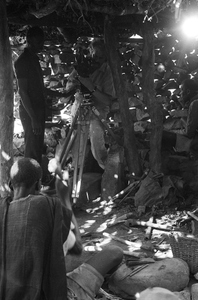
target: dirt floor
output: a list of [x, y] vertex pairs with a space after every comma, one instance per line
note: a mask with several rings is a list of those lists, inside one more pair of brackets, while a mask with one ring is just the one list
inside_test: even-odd
[[[177, 202], [172, 205], [165, 203], [160, 203], [160, 206], [154, 206], [142, 212], [134, 205], [134, 200], [132, 196], [126, 197], [121, 196], [114, 200], [108, 201], [101, 200], [100, 193], [100, 176], [96, 174], [86, 174], [83, 178], [82, 186], [80, 196], [73, 208], [80, 229], [84, 251], [81, 256], [66, 255], [66, 267], [68, 272], [79, 266], [83, 262], [87, 260], [105, 247], [111, 244], [116, 245], [122, 248], [124, 252], [124, 257], [123, 262], [130, 266], [131, 261], [136, 261], [152, 259], [155, 261], [173, 257], [172, 250], [170, 244], [169, 236], [177, 231], [197, 235], [198, 233], [198, 222], [188, 214], [194, 213], [198, 217], [196, 210], [198, 206], [198, 199], [194, 197], [190, 202]], [[103, 288], [103, 291], [109, 293], [101, 298], [96, 299], [109, 299], [114, 300], [123, 299], [111, 294], [106, 284]], [[197, 281], [191, 276], [190, 282], [188, 288]], [[151, 226], [148, 224], [136, 222], [150, 222]]]
[[[155, 211], [150, 209], [141, 214], [134, 205], [133, 198], [123, 199], [119, 198], [114, 201], [102, 201], [100, 197], [86, 201], [86, 197], [81, 198], [85, 200], [80, 200], [74, 208], [74, 212], [76, 216], [81, 232], [84, 249], [83, 253], [80, 257], [74, 256], [68, 256], [66, 261], [67, 271], [74, 269], [80, 264], [88, 259], [98, 251], [109, 244], [113, 244], [121, 247], [124, 251], [124, 262], [128, 264], [131, 260], [138, 260], [144, 258], [153, 258], [155, 261], [173, 257], [173, 255], [169, 241], [169, 235], [177, 229], [187, 233], [192, 233], [192, 219], [189, 217], [188, 212], [194, 212], [198, 203], [196, 199], [184, 208], [179, 209], [177, 205], [159, 210]], [[155, 222], [156, 226], [162, 226], [164, 230], [152, 229], [152, 227], [132, 226], [132, 220]], [[97, 185], [93, 183], [90, 193], [97, 195]], [[120, 299], [118, 298], [107, 298], [106, 299]], [[194, 282], [194, 280], [190, 280], [190, 284]], [[155, 214], [155, 220], [152, 219]], [[109, 292], [107, 288], [106, 292]]]
[[[129, 257], [134, 253], [134, 257], [152, 257], [156, 259], [160, 259], [166, 257], [172, 257], [172, 253], [169, 245], [167, 241], [169, 231], [154, 230], [149, 234], [147, 227], [131, 227], [130, 224], [131, 219], [148, 221], [151, 214], [150, 212], [139, 218], [136, 210], [131, 203], [123, 203], [120, 205], [112, 202], [106, 203], [98, 198], [97, 199], [81, 207], [74, 210], [80, 229], [82, 237], [84, 248], [86, 252], [93, 252], [101, 250], [104, 247], [109, 244], [113, 244], [117, 245], [123, 249], [125, 253], [130, 252]], [[175, 222], [174, 215], [168, 216], [166, 215], [156, 220], [157, 223], [166, 227], [171, 227]], [[130, 219], [127, 219], [126, 214], [130, 214]], [[120, 220], [118, 224], [113, 224], [119, 220]]]

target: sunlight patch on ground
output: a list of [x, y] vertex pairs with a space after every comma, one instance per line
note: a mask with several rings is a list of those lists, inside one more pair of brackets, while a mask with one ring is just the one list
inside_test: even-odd
[[104, 214], [105, 215], [109, 214], [112, 210], [112, 207], [110, 206], [106, 206], [104, 209], [103, 215]]
[[89, 228], [97, 221], [93, 220], [88, 220], [84, 223], [85, 224], [81, 226], [82, 230], [84, 228], [85, 229]]
[[136, 250], [140, 250], [142, 245], [142, 242], [136, 242], [137, 245], [135, 246], [128, 245], [128, 251], [131, 252], [135, 251]]
[[111, 212], [114, 205], [115, 204], [111, 201], [108, 201], [104, 200], [100, 202], [101, 198], [99, 197], [92, 201], [94, 203], [101, 202], [99, 203], [98, 203], [97, 207], [93, 208], [89, 208], [85, 210], [89, 213], [95, 213], [99, 210], [103, 209], [103, 212], [98, 214], [99, 215], [101, 214], [106, 215], [110, 213]]
[[108, 201], [104, 200], [105, 201], [101, 201], [100, 206], [101, 207], [104, 209], [103, 214], [104, 215], [105, 215], [109, 214], [112, 210], [114, 206], [114, 203], [112, 201]]
[[97, 229], [96, 232], [100, 232], [104, 231], [107, 227], [107, 221], [101, 224], [100, 225]]
[[169, 258], [173, 258], [173, 254], [171, 249], [165, 252], [159, 251], [158, 250], [155, 254], [155, 258], [162, 259]]
[[85, 229], [81, 228], [83, 229], [79, 228], [80, 234], [82, 235], [86, 232]]
[[98, 246], [85, 246], [84, 249], [84, 251], [92, 252], [101, 251], [102, 249], [102, 247]]
[[102, 197], [99, 197], [93, 200], [91, 201], [94, 203], [99, 202], [101, 198]]
[[114, 224], [114, 222], [115, 222], [117, 218], [117, 214], [113, 214], [115, 215], [111, 216], [111, 219], [108, 223], [108, 225]]

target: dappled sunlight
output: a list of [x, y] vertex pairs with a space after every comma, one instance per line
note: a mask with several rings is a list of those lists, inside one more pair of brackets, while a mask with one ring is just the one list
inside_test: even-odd
[[22, 124], [20, 119], [16, 118], [14, 121], [14, 134], [20, 134], [24, 131], [23, 130]]
[[96, 242], [95, 245], [88, 245], [89, 241], [88, 243], [85, 243], [84, 248], [85, 251], [100, 251], [103, 249], [101, 248], [107, 245], [111, 242], [111, 238], [103, 238], [105, 239], [101, 239], [100, 242]]
[[94, 252], [97, 251], [101, 251], [102, 249], [102, 247], [97, 245], [93, 246], [86, 246], [84, 247], [84, 251]]
[[100, 232], [104, 231], [107, 227], [107, 221], [103, 222], [105, 223], [99, 224], [101, 225], [97, 228], [96, 232]]
[[155, 254], [155, 259], [161, 260], [162, 259], [169, 258], [173, 258], [173, 254], [171, 249], [169, 250], [164, 252], [160, 251], [157, 251]]
[[107, 238], [111, 241], [113, 241], [114, 240], [119, 242], [128, 247], [128, 251], [131, 252], [135, 251], [136, 250], [140, 250], [142, 245], [142, 242], [140, 241], [134, 242], [136, 243], [129, 241], [131, 240], [123, 239], [119, 236], [117, 231], [116, 231], [110, 234], [106, 232], [103, 232], [103, 235], [106, 239]]
[[7, 161], [11, 159], [10, 155], [9, 155], [4, 151], [2, 151], [1, 154], [3, 158]]
[[6, 184], [8, 183], [4, 184], [5, 190], [6, 191], [10, 192], [10, 188], [8, 184]]
[[105, 215], [109, 214], [112, 210], [112, 207], [107, 206], [103, 208], [105, 209], [104, 210], [103, 214]]
[[84, 225], [81, 226], [81, 228], [87, 229], [91, 227], [96, 221], [94, 220], [86, 220], [84, 224]]
[[[170, 258], [173, 256], [169, 246], [166, 240], [163, 242], [161, 238], [161, 241], [165, 244], [163, 248], [162, 245], [158, 246], [159, 240], [159, 234], [163, 235], [164, 231], [153, 230], [153, 235], [152, 240], [148, 241], [144, 239], [145, 235], [143, 231], [138, 228], [133, 228], [127, 227], [123, 224], [123, 220], [125, 210], [116, 210], [112, 211], [113, 208], [115, 208], [113, 201], [100, 200], [102, 199], [100, 198], [93, 200], [86, 209], [86, 219], [83, 220], [83, 218], [79, 216], [80, 223], [80, 230], [86, 240], [85, 241], [84, 250], [87, 251], [93, 251], [93, 252], [102, 250], [105, 246], [110, 245], [117, 245], [123, 249], [124, 253], [127, 257], [143, 258], [148, 257], [154, 257], [154, 259], [159, 260], [169, 257]], [[167, 223], [166, 217], [160, 218], [160, 223]], [[120, 224], [117, 224], [117, 228], [113, 226], [120, 217]]]
[[113, 224], [115, 221], [117, 217], [117, 214], [113, 214], [115, 215], [111, 216], [111, 220], [110, 224]]
[[[95, 212], [100, 211], [97, 215], [102, 215], [100, 214], [106, 215], [110, 213], [111, 212], [114, 205], [115, 204], [111, 201], [103, 200], [104, 201], [99, 200], [102, 198], [99, 197], [92, 201], [94, 203], [99, 203], [96, 205], [98, 206], [94, 208], [90, 208], [86, 210], [89, 213], [97, 213]], [[101, 210], [102, 210], [104, 211], [101, 212]]]
[[142, 245], [142, 242], [140, 241], [135, 243], [138, 245], [129, 245], [126, 243], [128, 246], [128, 251], [131, 252], [132, 252], [136, 250], [140, 250]]
[[[92, 231], [92, 228], [94, 228], [94, 231], [98, 233], [105, 231], [107, 229], [108, 225], [112, 219], [115, 220], [117, 216], [116, 214], [110, 214], [113, 208], [114, 203], [111, 201], [109, 201], [109, 202], [105, 200], [101, 201], [101, 198], [99, 197], [92, 201], [92, 205], [94, 205], [94, 207], [90, 207], [86, 209], [86, 211], [89, 215], [90, 213], [90, 219], [86, 220], [85, 223], [81, 224], [80, 227], [81, 233], [85, 233], [89, 228], [89, 231]], [[99, 224], [98, 222], [104, 218], [104, 216], [107, 216], [107, 219], [102, 222]], [[98, 225], [96, 229], [96, 227], [97, 223]], [[109, 214], [109, 218], [108, 219], [108, 214]]]
[[[172, 258], [173, 256], [171, 249], [163, 235], [165, 231], [153, 230], [153, 235], [152, 240], [144, 240], [145, 235], [143, 231], [138, 228], [128, 228], [128, 229], [121, 224], [119, 226], [115, 227], [112, 226], [120, 216], [120, 211], [114, 211], [116, 212], [105, 215], [103, 214], [108, 206], [107, 201], [101, 201], [97, 197], [94, 207], [86, 209], [87, 214], [83, 224], [83, 218], [79, 217], [81, 221], [80, 231], [84, 236], [85, 239], [84, 248], [85, 251], [95, 252], [100, 251], [106, 246], [111, 245], [116, 245], [122, 248], [126, 256], [130, 261], [131, 257], [135, 257], [135, 259], [146, 258], [152, 257], [153, 259], [158, 260], [168, 258]], [[159, 234], [161, 234], [161, 239], [159, 244]], [[165, 221], [162, 216], [161, 222]], [[122, 213], [121, 217], [125, 215]]]
[[1, 192], [10, 192], [10, 188], [8, 184], [6, 182], [3, 186], [2, 184], [0, 188]]

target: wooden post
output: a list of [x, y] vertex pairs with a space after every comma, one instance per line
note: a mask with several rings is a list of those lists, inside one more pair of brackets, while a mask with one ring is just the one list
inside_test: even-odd
[[143, 91], [144, 100], [148, 108], [151, 120], [151, 125], [150, 148], [150, 168], [156, 173], [161, 173], [161, 144], [163, 125], [163, 116], [162, 105], [157, 100], [155, 96], [154, 85], [154, 35], [153, 28], [151, 23], [147, 21], [143, 24], [142, 29], [144, 44], [143, 42], [142, 65]]
[[116, 50], [117, 48], [116, 33], [112, 26], [110, 21], [106, 18], [105, 24], [105, 28], [104, 32], [109, 64], [111, 68], [115, 87], [120, 109], [122, 125], [124, 130], [124, 147], [126, 158], [127, 163], [129, 170], [129, 174], [131, 175], [133, 174], [137, 176], [142, 176], [142, 170], [140, 162], [136, 145], [136, 140], [134, 132], [134, 125], [129, 111], [128, 96], [124, 81], [122, 77], [121, 66], [120, 60]]
[[11, 50], [9, 40], [8, 26], [7, 22], [6, 5], [6, 1], [2, 0], [0, 3], [0, 196], [3, 197], [7, 195], [9, 190], [8, 188], [9, 174], [10, 167], [12, 163], [13, 159], [13, 70], [11, 54]]

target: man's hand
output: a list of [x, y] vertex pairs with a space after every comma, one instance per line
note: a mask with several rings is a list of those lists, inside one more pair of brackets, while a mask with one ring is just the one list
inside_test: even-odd
[[48, 167], [49, 172], [54, 173], [56, 176], [56, 190], [59, 197], [61, 201], [67, 208], [71, 210], [71, 204], [70, 200], [71, 188], [69, 184], [69, 172], [66, 170], [61, 170], [61, 166], [59, 162], [56, 158], [54, 158], [49, 162]]
[[42, 127], [40, 122], [38, 120], [34, 119], [31, 120], [31, 121], [33, 133], [36, 135], [40, 135], [42, 131]]
[[56, 190], [57, 194], [63, 205], [64, 205], [70, 210], [72, 210], [71, 199], [71, 187], [69, 183], [69, 175], [68, 171], [64, 171], [62, 174], [62, 178], [59, 177], [59, 175], [56, 175]]

